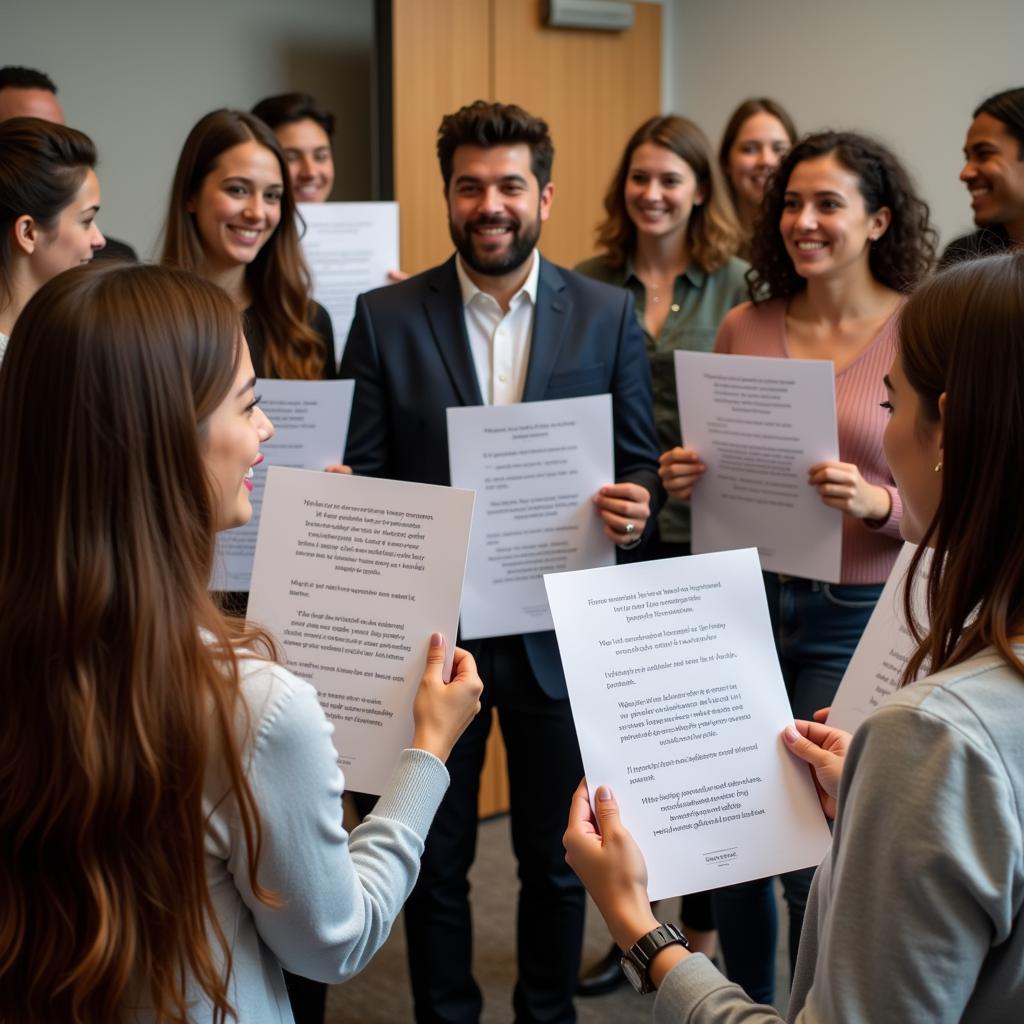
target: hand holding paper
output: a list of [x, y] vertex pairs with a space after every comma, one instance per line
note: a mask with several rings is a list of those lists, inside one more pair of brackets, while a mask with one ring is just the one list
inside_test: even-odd
[[638, 484], [625, 482], [603, 486], [592, 498], [602, 520], [604, 534], [617, 545], [629, 542], [643, 533], [650, 515], [650, 495], [646, 488]]
[[797, 720], [793, 726], [787, 726], [782, 735], [790, 751], [810, 765], [823, 811], [831, 820], [836, 817], [838, 789], [845, 759], [851, 738], [850, 733], [815, 722]]
[[641, 851], [631, 833], [622, 823], [617, 802], [608, 786], [597, 786], [592, 812], [588, 782], [584, 779], [576, 791], [571, 804], [567, 828], [563, 838], [567, 862], [576, 873], [596, 903], [616, 943], [623, 949], [658, 925], [650, 906], [647, 868]]
[[866, 482], [855, 464], [835, 461], [813, 464], [809, 470], [809, 483], [817, 489], [825, 505], [838, 509], [856, 518], [872, 520], [884, 520], [888, 518], [892, 505], [891, 496], [886, 488]]
[[678, 446], [660, 455], [659, 462], [659, 475], [667, 493], [671, 497], [688, 501], [706, 468], [693, 448]]
[[455, 743], [479, 711], [483, 685], [477, 672], [474, 658], [466, 650], [455, 648], [451, 680], [447, 684], [443, 677], [445, 657], [445, 641], [442, 633], [433, 633], [430, 639], [426, 668], [413, 704], [414, 735], [411, 746], [429, 752], [446, 762]]

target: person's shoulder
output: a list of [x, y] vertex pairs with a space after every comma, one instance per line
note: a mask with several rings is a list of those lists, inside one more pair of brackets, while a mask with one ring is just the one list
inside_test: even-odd
[[769, 300], [758, 304], [748, 300], [739, 304], [729, 311], [724, 318], [721, 325], [723, 329], [744, 330], [777, 323], [785, 314], [785, 303], [781, 300]]
[[316, 691], [312, 685], [276, 662], [260, 658], [247, 652], [240, 652], [239, 673], [241, 684], [241, 695], [247, 706], [251, 725], [251, 732], [257, 746], [271, 731], [278, 730], [289, 725], [303, 727], [313, 724], [318, 726], [323, 717]]
[[541, 271], [541, 284], [567, 289], [577, 301], [583, 301], [591, 305], [612, 305], [619, 308], [629, 298], [629, 292], [620, 283], [616, 284], [590, 276], [579, 270], [572, 270], [542, 258]]
[[989, 650], [973, 656], [956, 665], [907, 685], [889, 697], [858, 729], [858, 739], [863, 730], [867, 739], [900, 747], [923, 734], [932, 735], [927, 745], [934, 745], [934, 734], [945, 734], [950, 744], [971, 747], [984, 756], [1000, 762], [1007, 746], [1016, 748], [1021, 762], [1018, 769], [1024, 772], [1024, 741], [1017, 738], [1018, 724], [1024, 716], [1024, 680], [997, 652]]
[[363, 293], [360, 299], [375, 312], [403, 309], [422, 301], [425, 295], [452, 288], [457, 294], [459, 287], [453, 256], [444, 262], [400, 281], [382, 286]]
[[612, 284], [617, 284], [621, 286], [623, 273], [621, 269], [614, 267], [602, 256], [594, 256], [580, 262], [573, 267], [574, 272], [597, 281]]

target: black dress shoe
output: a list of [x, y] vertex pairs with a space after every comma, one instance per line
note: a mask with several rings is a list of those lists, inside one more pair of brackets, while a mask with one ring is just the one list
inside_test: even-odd
[[583, 997], [600, 996], [611, 992], [627, 981], [620, 967], [621, 953], [618, 947], [613, 945], [605, 956], [581, 974], [577, 984], [576, 995]]

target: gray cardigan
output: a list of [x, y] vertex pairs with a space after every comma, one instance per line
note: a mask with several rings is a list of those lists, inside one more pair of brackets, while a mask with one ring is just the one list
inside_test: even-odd
[[[1024, 682], [998, 655], [987, 653], [916, 683], [888, 700], [859, 727], [845, 763], [832, 848], [819, 868], [811, 888], [787, 1019], [808, 1024], [850, 1022], [970, 1022], [994, 1024], [1024, 1021], [1024, 841]], [[752, 1004], [740, 989], [726, 981], [703, 956], [692, 956], [679, 963], [666, 978], [655, 1003], [656, 1024], [753, 1023], [779, 1019], [773, 1008]]]

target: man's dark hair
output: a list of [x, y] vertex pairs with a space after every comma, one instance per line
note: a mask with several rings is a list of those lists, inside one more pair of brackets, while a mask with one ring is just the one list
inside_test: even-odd
[[335, 118], [333, 114], [320, 106], [310, 94], [302, 92], [293, 92], [274, 96], [263, 99], [252, 108], [252, 114], [259, 118], [273, 130], [284, 124], [294, 123], [308, 119], [318, 124], [329, 137], [333, 137], [335, 125]]
[[479, 100], [443, 118], [438, 131], [437, 149], [445, 189], [449, 187], [452, 173], [454, 152], [460, 146], [466, 145], [490, 148], [500, 145], [527, 144], [531, 151], [531, 169], [541, 190], [549, 183], [554, 156], [554, 148], [546, 121], [531, 115], [517, 105], [494, 103]]
[[56, 94], [58, 90], [54, 82], [44, 73], [34, 69], [18, 66], [5, 66], [0, 69], [0, 90], [6, 88], [39, 89]]
[[1009, 132], [1018, 141], [1018, 159], [1024, 159], [1024, 87], [1002, 91], [984, 100], [974, 111], [972, 116], [976, 117], [980, 114], [985, 113], [1004, 124]]

